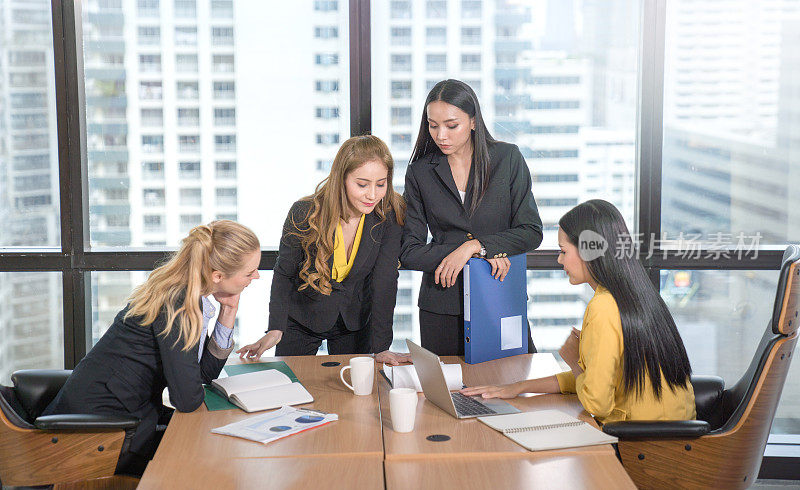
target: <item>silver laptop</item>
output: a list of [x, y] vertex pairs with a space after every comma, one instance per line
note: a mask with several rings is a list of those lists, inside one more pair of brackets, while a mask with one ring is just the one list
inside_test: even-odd
[[516, 413], [521, 411], [504, 401], [499, 399], [484, 400], [480, 397], [469, 397], [457, 392], [451, 393], [448, 388], [438, 356], [407, 339], [407, 344], [426, 399], [456, 418], [468, 418], [482, 416]]

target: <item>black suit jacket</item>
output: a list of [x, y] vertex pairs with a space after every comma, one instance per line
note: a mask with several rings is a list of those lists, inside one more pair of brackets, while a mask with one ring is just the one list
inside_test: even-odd
[[[490, 178], [482, 200], [473, 214], [469, 214], [474, 177], [474, 167], [468, 179], [465, 202], [461, 202], [446, 156], [439, 152], [427, 155], [410, 164], [406, 173], [405, 196], [407, 207], [406, 223], [403, 231], [401, 259], [403, 267], [424, 272], [418, 304], [421, 309], [435, 313], [455, 315], [463, 313], [463, 286], [446, 288], [434, 283], [434, 271], [445, 257], [466, 241], [475, 238], [485, 247], [487, 259], [525, 253], [538, 247], [542, 240], [542, 224], [531, 189], [532, 183], [529, 169], [517, 145], [499, 142], [490, 147]], [[433, 242], [427, 243], [429, 229]]]
[[[217, 378], [232, 349], [221, 349], [212, 338], [185, 351], [180, 350], [184, 342], [179, 342], [179, 329], [174, 326], [167, 337], [161, 335], [166, 325], [166, 316], [162, 314], [149, 326], [139, 325], [140, 318], [124, 318], [127, 306], [116, 317], [110, 328], [75, 368], [65, 384], [45, 411], [43, 415], [78, 413], [132, 415], [142, 420], [131, 441], [130, 450], [145, 455], [153, 441], [162, 403], [163, 388], [169, 387], [170, 402], [180, 412], [191, 412], [198, 408], [204, 400], [203, 383], [208, 383]], [[204, 348], [200, 363], [198, 363], [198, 350]]]
[[[277, 260], [274, 268], [269, 307], [269, 330], [285, 331], [289, 317], [310, 330], [320, 333], [330, 330], [341, 315], [348, 330], [355, 331], [365, 327], [370, 327], [371, 351], [376, 353], [388, 349], [392, 341], [393, 312], [396, 300], [401, 229], [392, 213], [381, 223], [375, 212], [366, 215], [361, 238], [353, 266], [348, 275], [342, 282], [331, 281], [332, 291], [330, 295], [324, 295], [309, 287], [297, 290], [303, 283], [298, 274], [306, 257], [298, 238], [290, 233], [295, 229], [294, 222], [303, 230], [307, 225], [306, 217], [311, 205], [310, 201], [297, 201], [292, 206], [285, 221]], [[328, 265], [332, 265], [332, 256]]]

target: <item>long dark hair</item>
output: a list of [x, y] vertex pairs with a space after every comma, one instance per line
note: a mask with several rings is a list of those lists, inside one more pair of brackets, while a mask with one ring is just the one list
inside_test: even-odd
[[429, 133], [427, 107], [431, 102], [442, 101], [457, 107], [474, 119], [475, 128], [471, 135], [473, 148], [472, 161], [472, 171], [474, 175], [470, 214], [477, 208], [488, 184], [490, 171], [489, 147], [497, 142], [490, 134], [483, 120], [477, 96], [471, 87], [460, 80], [450, 79], [438, 82], [430, 91], [425, 101], [419, 132], [410, 160], [412, 162], [434, 152], [441, 155], [441, 151]]
[[657, 399], [661, 398], [661, 375], [671, 388], [686, 387], [691, 373], [691, 367], [682, 340], [669, 310], [635, 254], [632, 239], [622, 216], [615, 206], [605, 200], [591, 200], [576, 206], [560, 219], [559, 226], [573, 244], [581, 249], [581, 242], [587, 239], [580, 234], [588, 230], [601, 235], [609, 248], [599, 257], [586, 261], [591, 276], [598, 284], [609, 290], [616, 302], [620, 313], [624, 345], [623, 368], [624, 389], [641, 395], [645, 386], [645, 372], [649, 377]]

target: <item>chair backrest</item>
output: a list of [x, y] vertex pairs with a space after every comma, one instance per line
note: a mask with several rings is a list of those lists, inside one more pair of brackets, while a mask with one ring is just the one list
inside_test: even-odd
[[[751, 405], [754, 392], [764, 374], [765, 368], [780, 340], [794, 334], [800, 321], [798, 310], [800, 310], [800, 245], [790, 245], [785, 251], [782, 262], [772, 316], [767, 326], [748, 369], [735, 385], [723, 392], [722, 407], [724, 424], [714, 432], [726, 432], [739, 424], [743, 416]], [[783, 373], [784, 380], [787, 373]]]

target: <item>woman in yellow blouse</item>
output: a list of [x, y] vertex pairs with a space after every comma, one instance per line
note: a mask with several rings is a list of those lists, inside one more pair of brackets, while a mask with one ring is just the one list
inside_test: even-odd
[[277, 344], [276, 355], [314, 355], [325, 339], [331, 354], [375, 353], [377, 362], [396, 364], [410, 360], [407, 354], [399, 354], [388, 351], [393, 339], [392, 326], [397, 287], [400, 240], [405, 211], [404, 200], [392, 188], [393, 160], [386, 144], [374, 135], [352, 137], [344, 142], [333, 162], [329, 176], [318, 185], [314, 193], [294, 203], [285, 221], [271, 288], [268, 331], [260, 340], [237, 351], [241, 357], [258, 358], [268, 349]]
[[571, 370], [557, 375], [499, 386], [483, 386], [461, 390], [466, 395], [482, 394], [484, 398], [512, 398], [523, 392], [546, 393], [576, 393], [584, 408], [602, 423], [626, 420], [688, 420], [696, 417], [693, 389], [690, 380], [691, 368], [683, 343], [666, 305], [633, 252], [634, 245], [620, 212], [611, 204], [602, 200], [591, 200], [575, 207], [559, 220], [558, 240], [560, 249], [558, 261], [563, 267], [572, 285], [587, 283], [596, 291], [586, 309], [581, 330], [573, 329], [559, 352]]

